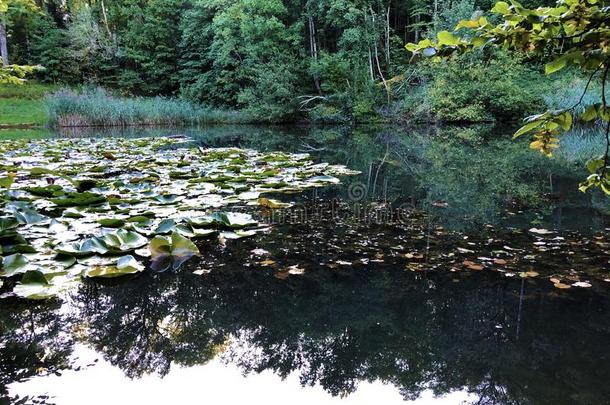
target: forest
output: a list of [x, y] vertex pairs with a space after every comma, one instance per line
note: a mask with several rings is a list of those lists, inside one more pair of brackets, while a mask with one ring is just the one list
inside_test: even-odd
[[[494, 2], [475, 0], [324, 0], [320, 1], [272, 0], [88, 0], [8, 0], [7, 10], [0, 14], [7, 50], [3, 57], [5, 63], [44, 66], [35, 76], [36, 81], [70, 86], [75, 91], [86, 92], [99, 87], [119, 96], [159, 96], [180, 99], [209, 109], [242, 112], [241, 119], [256, 122], [278, 122], [365, 123], [385, 121], [452, 122], [513, 122], [548, 105], [569, 103], [585, 85], [577, 75], [567, 73], [553, 82], [543, 76], [543, 60], [493, 48], [471, 53], [442, 64], [428, 62], [414, 63], [404, 45], [454, 28], [460, 20], [485, 15], [497, 23], [502, 17], [490, 13]], [[557, 86], [565, 87], [567, 81], [574, 93], [554, 98]], [[548, 5], [552, 2], [533, 0], [524, 5], [533, 7]]]

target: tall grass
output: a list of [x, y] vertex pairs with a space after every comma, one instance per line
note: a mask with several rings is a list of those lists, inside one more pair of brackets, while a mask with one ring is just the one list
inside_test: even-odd
[[114, 96], [99, 88], [79, 93], [69, 90], [63, 90], [52, 94], [46, 97], [45, 102], [49, 118], [49, 125], [57, 127], [76, 127], [87, 126], [108, 127], [190, 125], [225, 123], [246, 123], [252, 121], [249, 117], [240, 112], [210, 109], [181, 100], [161, 97], [147, 98], [140, 97], [126, 98]]
[[601, 98], [601, 90], [598, 81], [592, 81], [587, 89], [587, 93], [583, 95], [588, 81], [588, 77], [578, 76], [567, 73], [557, 78], [543, 97], [548, 109], [555, 110], [567, 109], [574, 107], [573, 113], [577, 115], [581, 114], [588, 105], [600, 102]]
[[585, 164], [587, 161], [604, 153], [606, 147], [605, 132], [602, 126], [597, 126], [586, 128], [577, 128], [561, 136], [560, 146], [554, 154], [560, 159], [575, 164]]

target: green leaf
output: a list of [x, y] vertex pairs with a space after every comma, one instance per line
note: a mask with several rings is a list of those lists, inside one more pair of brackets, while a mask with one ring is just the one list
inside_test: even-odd
[[136, 232], [120, 229], [119, 230], [105, 234], [99, 238], [99, 239], [109, 251], [114, 253], [131, 251], [141, 247], [148, 243], [148, 239]]
[[594, 120], [598, 117], [598, 113], [597, 109], [598, 105], [596, 104], [592, 104], [594, 105], [589, 105], [581, 115], [581, 119], [586, 122], [589, 122]]
[[564, 68], [566, 66], [567, 62], [567, 58], [563, 55], [550, 62], [545, 65], [545, 74], [549, 75]]
[[491, 10], [491, 12], [504, 15], [510, 13], [510, 7], [508, 3], [499, 0]]
[[19, 225], [19, 221], [14, 217], [0, 217], [0, 234], [5, 231], [10, 229], [14, 229], [18, 227]]
[[161, 221], [155, 230], [154, 233], [159, 234], [166, 234], [171, 232], [175, 230], [176, 228], [176, 222], [172, 219], [166, 219]]
[[3, 258], [2, 263], [2, 270], [0, 276], [6, 277], [10, 277], [20, 273], [26, 272], [29, 263], [27, 259], [22, 253], [16, 253]]
[[592, 159], [587, 162], [586, 165], [587, 170], [591, 173], [597, 173], [600, 168], [604, 167], [604, 163], [605, 163], [603, 157], [600, 158]]
[[85, 271], [85, 276], [91, 278], [114, 278], [137, 273], [144, 271], [144, 266], [131, 255], [127, 255], [119, 258], [116, 265], [96, 265]]
[[439, 45], [445, 45], [452, 46], [459, 45], [460, 43], [460, 39], [448, 31], [442, 31], [437, 34], [437, 36]]
[[517, 130], [513, 136], [513, 140], [523, 135], [532, 131], [542, 125], [544, 123], [541, 121], [536, 120], [529, 122], [518, 130]]
[[151, 266], [153, 270], [161, 272], [171, 269], [177, 270], [185, 261], [194, 256], [199, 255], [199, 250], [193, 242], [182, 236], [177, 232], [173, 232], [169, 238], [164, 236], [157, 236], [150, 241], [149, 248], [151, 255]]
[[125, 223], [125, 221], [121, 219], [111, 218], [106, 218], [98, 220], [98, 222], [101, 226], [111, 228], [118, 228], [122, 227]]

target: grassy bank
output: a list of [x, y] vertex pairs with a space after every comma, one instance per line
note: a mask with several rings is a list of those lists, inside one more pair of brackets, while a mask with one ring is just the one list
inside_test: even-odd
[[58, 90], [58, 86], [41, 84], [33, 82], [27, 82], [22, 85], [0, 85], [0, 127], [18, 127], [41, 126], [47, 124], [47, 118], [45, 110], [44, 99], [45, 95]]
[[45, 102], [49, 115], [49, 125], [59, 127], [107, 127], [190, 125], [238, 123], [246, 123], [254, 121], [244, 113], [240, 112], [211, 109], [178, 99], [159, 97], [149, 98], [135, 97], [127, 98], [114, 96], [101, 89], [77, 93], [66, 89], [52, 94], [46, 97]]

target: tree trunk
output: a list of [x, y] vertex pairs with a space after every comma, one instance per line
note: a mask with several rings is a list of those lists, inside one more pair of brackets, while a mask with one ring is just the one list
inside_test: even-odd
[[[310, 46], [310, 50], [312, 58], [317, 62], [318, 58], [317, 44], [315, 30], [315, 24], [312, 16], [309, 16], [308, 19], [309, 30]], [[322, 94], [319, 78], [318, 78], [317, 74], [314, 74], [314, 82], [316, 89], [319, 94]]]
[[6, 67], [8, 64], [7, 37], [6, 34], [6, 28], [3, 22], [0, 22], [0, 56], [2, 60], [2, 65]]
[[385, 38], [385, 53], [386, 63], [389, 69], [390, 61], [390, 7], [388, 4], [386, 16]]

